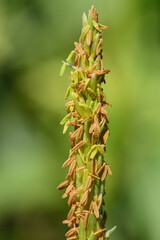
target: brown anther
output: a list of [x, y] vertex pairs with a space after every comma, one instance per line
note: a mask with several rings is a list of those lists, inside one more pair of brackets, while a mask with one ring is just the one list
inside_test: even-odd
[[84, 194], [80, 201], [80, 205], [82, 206], [85, 206], [86, 205], [88, 200], [89, 190], [87, 190]]
[[[74, 66], [77, 66], [78, 58], [77, 53], [74, 61]], [[74, 77], [75, 72], [74, 72], [70, 75], [69, 79], [72, 79], [73, 75]]]
[[83, 219], [86, 217], [80, 213], [78, 213], [77, 216], [78, 218]]
[[103, 180], [105, 179], [108, 172], [108, 167], [109, 166], [105, 165], [103, 173], [101, 179], [101, 181], [105, 181]]
[[103, 71], [99, 70], [96, 70], [96, 74], [99, 75], [97, 76], [104, 75], [110, 72], [110, 70], [106, 69], [101, 70]]
[[84, 166], [81, 167], [76, 169], [76, 172], [80, 172], [84, 170], [86, 167]]
[[83, 140], [81, 141], [74, 146], [74, 148], [72, 148], [71, 152], [70, 157], [80, 148], [87, 143], [86, 142], [86, 141]]
[[72, 101], [70, 101], [65, 104], [66, 107], [70, 106], [74, 106], [74, 102]]
[[91, 9], [89, 11], [90, 16], [91, 15], [93, 20], [97, 22], [98, 20], [98, 14], [94, 6], [92, 5]]
[[71, 162], [76, 158], [74, 157], [70, 157], [63, 163], [62, 168], [64, 168], [71, 164]]
[[83, 50], [82, 45], [76, 42], [74, 42], [76, 49], [76, 50], [82, 57], [83, 53]]
[[100, 179], [99, 177], [94, 175], [91, 173], [88, 174], [95, 179], [101, 180]]
[[102, 24], [99, 23], [99, 27], [102, 29], [106, 29], [104, 30], [108, 29], [108, 26], [106, 26]]
[[107, 168], [108, 166], [108, 173], [111, 177], [112, 176], [112, 172], [110, 166], [108, 164]]
[[107, 122], [108, 123], [109, 123], [109, 119], [107, 111], [105, 110], [106, 109], [102, 107], [100, 111], [103, 115], [105, 115]]
[[83, 119], [81, 123], [83, 123], [92, 118], [90, 117], [86, 117], [88, 118]]
[[100, 175], [98, 174], [103, 170], [106, 165], [105, 161], [96, 173], [96, 175]]
[[70, 166], [69, 169], [68, 175], [71, 176], [74, 171], [76, 167], [76, 160], [73, 160], [73, 161]]
[[88, 176], [87, 182], [85, 188], [87, 190], [91, 187], [92, 183], [92, 179], [91, 176]]
[[96, 158], [95, 160], [95, 164], [94, 173], [96, 173], [98, 168], [98, 162]]
[[73, 216], [75, 212], [76, 207], [75, 203], [74, 206], [73, 204], [67, 216], [67, 220], [70, 220]]
[[68, 227], [71, 228], [73, 228], [73, 222], [71, 221], [68, 222]]
[[92, 123], [90, 127], [89, 132], [90, 134], [94, 133], [94, 135], [97, 139], [98, 138], [101, 131], [101, 130], [98, 117], [97, 114], [94, 114], [94, 120], [93, 118]]
[[104, 60], [100, 59], [100, 70], [103, 71], [103, 61]]
[[66, 237], [70, 237], [74, 235], [78, 232], [78, 228], [73, 228], [69, 230], [65, 235]]
[[77, 120], [74, 120], [72, 121], [67, 122], [66, 126], [67, 124], [67, 126], [74, 125], [72, 126], [77, 126]]
[[72, 132], [70, 132], [69, 135], [69, 139], [71, 147], [74, 147], [75, 143], [75, 138], [72, 137]]
[[76, 194], [78, 194], [74, 191], [72, 191], [69, 196], [68, 203], [69, 207], [70, 206], [75, 203], [76, 199]]
[[96, 203], [97, 202], [93, 202], [92, 206], [94, 213], [94, 215], [97, 217], [95, 218], [99, 218], [99, 212], [98, 207]]
[[65, 192], [62, 196], [62, 199], [66, 198], [68, 196]]
[[72, 175], [72, 180], [75, 181], [76, 179], [76, 172], [74, 171]]
[[85, 85], [84, 81], [83, 83], [80, 84], [76, 92], [79, 96], [80, 93], [83, 89]]
[[109, 104], [112, 108], [112, 104], [108, 101], [105, 99], [105, 100], [108, 106]]
[[75, 82], [71, 82], [70, 85], [72, 86], [76, 86], [80, 84], [80, 82], [76, 82], [75, 84]]
[[109, 134], [109, 130], [107, 128], [107, 130], [103, 136], [104, 145], [105, 144], [106, 144]]
[[97, 63], [95, 63], [92, 67], [90, 71], [90, 73], [93, 73], [97, 66]]
[[93, 209], [93, 201], [91, 201], [89, 208], [90, 211], [94, 210]]
[[77, 61], [77, 65], [79, 69], [80, 65], [81, 55], [79, 54], [77, 54], [77, 58], [78, 56]]
[[84, 56], [85, 54], [88, 59], [90, 56], [87, 50], [85, 48], [83, 51]]
[[100, 126], [102, 126], [103, 122], [104, 124], [105, 119], [103, 117], [100, 123]]
[[97, 105], [97, 106], [94, 113], [96, 114], [94, 115], [98, 115], [100, 111], [101, 107], [101, 103], [99, 102]]
[[95, 163], [95, 159], [92, 159], [91, 168], [91, 172], [94, 176]]
[[62, 223], [64, 224], [68, 224], [69, 221], [67, 220], [63, 220]]
[[106, 228], [102, 229], [101, 229], [94, 233], [95, 236], [98, 237], [96, 236], [101, 236], [105, 231], [106, 233]]
[[102, 202], [102, 198], [100, 198], [99, 200], [98, 198], [97, 205], [98, 209], [100, 209]]
[[77, 236], [73, 236], [75, 237], [70, 237], [65, 240], [76, 240], [77, 238]]
[[74, 187], [74, 182], [72, 181], [67, 188], [65, 193], [68, 195], [72, 190]]
[[74, 131], [72, 135], [72, 137], [74, 137], [77, 141], [78, 143], [81, 139], [83, 134], [83, 125], [82, 125], [78, 128], [76, 128], [78, 129]]
[[61, 190], [65, 188], [69, 185], [69, 180], [67, 180], [58, 185], [57, 189]]
[[86, 37], [86, 41], [88, 46], [90, 46], [92, 41], [92, 33], [91, 29], [90, 29], [87, 34]]
[[[102, 45], [103, 45], [103, 39], [101, 38], [97, 46], [96, 51], [96, 55], [98, 55], [100, 53]], [[102, 69], [102, 71], [103, 71], [103, 70]]]
[[81, 210], [82, 214], [90, 214], [90, 211], [86, 210], [82, 210], [82, 212]]
[[86, 230], [87, 226], [89, 213], [87, 213], [87, 215], [86, 213], [83, 221], [84, 223], [84, 227]]
[[76, 224], [78, 225], [80, 222], [80, 218], [78, 216], [76, 219]]

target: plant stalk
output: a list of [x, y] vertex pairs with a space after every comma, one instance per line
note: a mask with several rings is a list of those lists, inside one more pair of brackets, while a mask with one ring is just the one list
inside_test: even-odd
[[107, 175], [113, 175], [109, 165], [104, 159], [104, 157], [106, 150], [105, 146], [109, 135], [109, 130], [108, 126], [109, 120], [106, 108], [111, 105], [106, 99], [101, 85], [104, 81], [105, 84], [105, 75], [111, 71], [103, 68], [103, 53], [102, 48], [103, 42], [101, 29], [107, 29], [108, 27], [98, 23], [98, 14], [93, 5], [87, 17], [85, 13], [83, 15], [83, 26], [81, 35], [78, 43], [75, 41], [75, 49], [71, 52], [66, 60], [63, 64], [61, 69], [60, 76], [64, 73], [66, 66], [69, 65], [72, 69], [70, 77], [71, 82], [67, 90], [65, 98], [70, 100], [65, 105], [67, 108], [67, 114], [61, 122], [64, 126], [63, 134], [67, 131], [68, 127], [72, 126], [73, 131], [69, 133], [69, 136], [71, 148], [68, 159], [65, 162], [62, 167], [68, 167], [69, 169], [65, 181], [58, 186], [58, 189], [66, 189], [62, 197], [63, 198], [68, 197], [68, 204], [70, 208], [67, 219], [62, 222], [67, 225], [70, 229], [65, 235], [68, 240], [76, 239], [83, 240], [104, 240], [109, 238], [110, 234], [115, 229], [106, 230], [105, 226], [107, 215], [103, 208], [104, 202], [103, 198], [105, 193], [105, 180]]

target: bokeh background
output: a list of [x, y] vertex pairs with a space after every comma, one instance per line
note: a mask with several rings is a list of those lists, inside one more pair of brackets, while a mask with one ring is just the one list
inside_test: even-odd
[[68, 228], [60, 223], [66, 217], [68, 209], [66, 200], [61, 200], [62, 192], [56, 190], [57, 185], [64, 179], [66, 171], [61, 168], [62, 163], [67, 159], [69, 147], [68, 135], [62, 135], [62, 127], [58, 124], [65, 114], [65, 105], [64, 95], [69, 82], [69, 70], [67, 70], [64, 77], [58, 77], [61, 66], [61, 60], [65, 60], [69, 53], [74, 47], [73, 41], [78, 41], [81, 30], [81, 19], [83, 11], [87, 12], [93, 3], [97, 9], [100, 22], [110, 27], [104, 34], [104, 67], [111, 69], [111, 73], [106, 77], [107, 82], [104, 89], [108, 99], [114, 106], [109, 110], [111, 135], [107, 143], [106, 159], [112, 167], [113, 176], [107, 178], [105, 202], [108, 214], [107, 229], [117, 225], [117, 230], [112, 236], [111, 240], [160, 240], [160, 145], [160, 22], [160, 1], [138, 0], [131, 1], [125, 0], [102, 0], [96, 1], [76, 0], [48, 0], [0, 0], [0, 240], [60, 240], [65, 239], [64, 234]]

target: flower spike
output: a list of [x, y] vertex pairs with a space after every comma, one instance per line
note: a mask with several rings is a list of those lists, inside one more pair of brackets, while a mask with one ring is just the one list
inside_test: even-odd
[[67, 225], [70, 229], [65, 235], [68, 240], [76, 239], [79, 240], [106, 240], [116, 228], [106, 231], [105, 224], [107, 216], [103, 208], [104, 202], [103, 198], [105, 193], [105, 180], [107, 175], [113, 175], [110, 166], [104, 159], [106, 150], [105, 146], [109, 135], [109, 130], [108, 126], [109, 120], [106, 108], [112, 105], [107, 101], [102, 89], [101, 85], [105, 80], [105, 75], [111, 71], [103, 68], [103, 53], [102, 48], [103, 42], [101, 29], [107, 29], [108, 27], [98, 23], [98, 14], [94, 6], [92, 6], [87, 17], [83, 12], [82, 22], [83, 26], [79, 42], [74, 42], [75, 48], [69, 55], [65, 62], [63, 63], [60, 75], [64, 73], [66, 66], [72, 67], [70, 78], [71, 82], [66, 94], [65, 99], [69, 98], [68, 102], [64, 105], [67, 107], [67, 113], [61, 122], [64, 127], [63, 134], [67, 131], [69, 126], [72, 125], [75, 131], [69, 133], [69, 137], [71, 148], [68, 159], [64, 163], [62, 167], [64, 168], [68, 167], [68, 173], [65, 180], [58, 187], [59, 190], [66, 188], [62, 198], [68, 197], [68, 204], [70, 208], [67, 219], [62, 222]]

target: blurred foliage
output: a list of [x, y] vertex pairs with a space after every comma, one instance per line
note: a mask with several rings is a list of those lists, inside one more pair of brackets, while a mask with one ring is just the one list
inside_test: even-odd
[[107, 79], [107, 83], [104, 87], [108, 100], [112, 102], [113, 108], [109, 110], [110, 120], [110, 129], [111, 133], [107, 147], [106, 159], [112, 165], [113, 177], [107, 179], [106, 190], [106, 207], [108, 214], [107, 228], [118, 225], [116, 232], [112, 236], [112, 240], [155, 240], [160, 239], [160, 231], [159, 227], [160, 219], [159, 209], [160, 193], [159, 187], [160, 177], [159, 173], [160, 163], [159, 159], [160, 155], [159, 141], [160, 131], [160, 93], [160, 4], [158, 0], [141, 0], [129, 1], [125, 0], [73, 1], [16, 0], [12, 1], [6, 0], [0, 0], [0, 153], [0, 239], [7, 240], [39, 240], [64, 239], [64, 233], [67, 228], [60, 223], [67, 215], [67, 202], [61, 199], [61, 194], [55, 187], [62, 181], [66, 173], [60, 167], [68, 155], [69, 144], [67, 135], [63, 136], [59, 123], [65, 114], [65, 105], [64, 95], [69, 82], [67, 73], [63, 78], [58, 77], [61, 64], [61, 60], [66, 58], [73, 46], [73, 42], [78, 40], [80, 33], [82, 12], [87, 12], [93, 3], [98, 10], [100, 22], [110, 27], [104, 34], [104, 66], [111, 69], [111, 73]]

